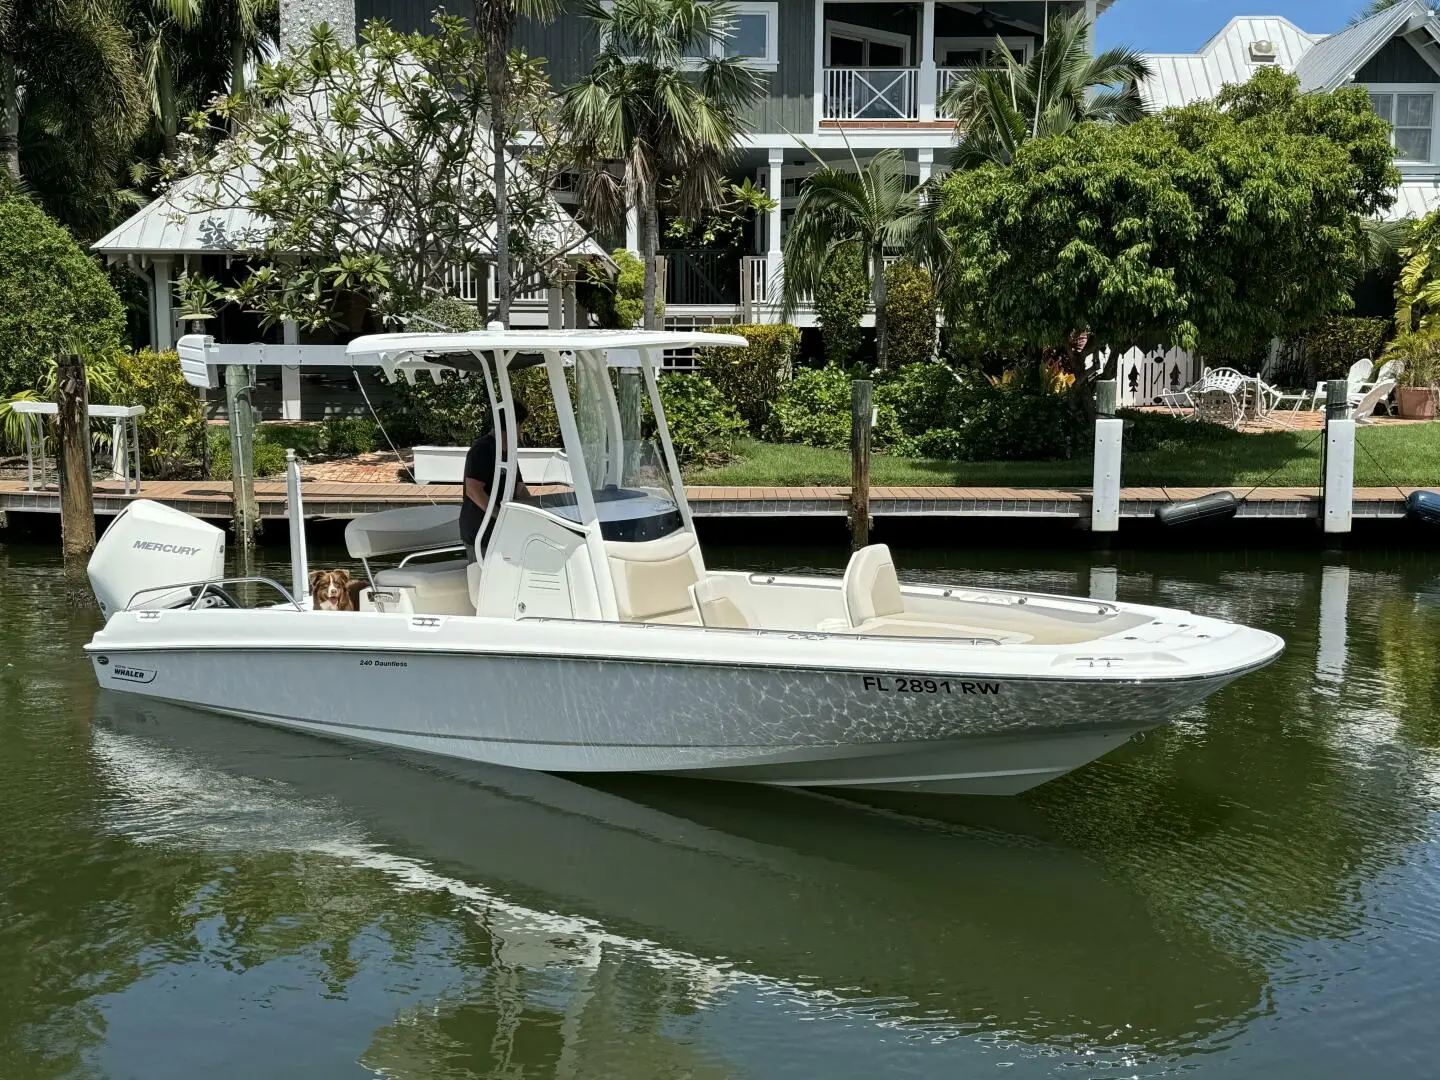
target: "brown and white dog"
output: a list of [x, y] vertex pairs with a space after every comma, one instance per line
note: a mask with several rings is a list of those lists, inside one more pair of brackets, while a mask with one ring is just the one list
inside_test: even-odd
[[358, 611], [358, 595], [366, 586], [366, 581], [353, 579], [346, 570], [312, 570], [309, 576], [309, 587], [315, 610], [339, 611]]

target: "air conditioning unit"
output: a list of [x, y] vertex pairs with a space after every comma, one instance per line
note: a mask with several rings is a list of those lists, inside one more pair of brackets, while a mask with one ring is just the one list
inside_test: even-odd
[[1274, 42], [1267, 40], [1258, 40], [1251, 42], [1249, 48], [1250, 59], [1255, 63], [1266, 64], [1273, 64], [1278, 62], [1278, 49]]

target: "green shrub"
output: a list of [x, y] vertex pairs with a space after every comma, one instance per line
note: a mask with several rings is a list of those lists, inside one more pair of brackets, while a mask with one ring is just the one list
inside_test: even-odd
[[[735, 440], [746, 435], [746, 425], [734, 408], [708, 379], [696, 374], [670, 373], [659, 376], [659, 388], [674, 451], [682, 468], [692, 466], [713, 467], [724, 463], [733, 453]], [[647, 426], [654, 425], [646, 397]]]
[[0, 397], [35, 387], [44, 375], [46, 363], [63, 351], [76, 351], [91, 358], [119, 350], [126, 325], [123, 306], [100, 264], [85, 253], [67, 231], [24, 196], [0, 196]]
[[861, 322], [870, 302], [871, 288], [864, 266], [863, 253], [856, 245], [837, 249], [826, 267], [814, 299], [816, 321], [821, 330], [825, 361], [829, 365], [846, 367], [855, 362], [863, 337]]
[[792, 324], [715, 327], [712, 332], [739, 334], [750, 342], [746, 349], [718, 348], [697, 350], [700, 369], [746, 422], [752, 434], [761, 437], [768, 431], [774, 404], [793, 374], [794, 362], [800, 351], [800, 330]]
[[[286, 466], [286, 447], [263, 439], [258, 429], [253, 450], [255, 477], [269, 477], [283, 474]], [[210, 430], [211, 462], [210, 479], [228, 480], [232, 477], [230, 436], [228, 427], [217, 427]]]
[[889, 377], [875, 387], [875, 400], [894, 411], [901, 435], [917, 437], [931, 431], [952, 427], [961, 409], [965, 391], [954, 371], [944, 363], [931, 361], [905, 365], [892, 372]]
[[1045, 382], [1033, 368], [1025, 368], [996, 383], [983, 376], [965, 379], [953, 394], [945, 394], [946, 407], [954, 405], [947, 422], [920, 431], [913, 426], [895, 443], [895, 451], [905, 456], [974, 461], [1020, 460], [1065, 460], [1082, 452], [1090, 445], [1091, 427], [1073, 390]]
[[1188, 418], [1167, 413], [1122, 409], [1115, 414], [1127, 422], [1124, 434], [1124, 449], [1126, 453], [1138, 453], [1159, 450], [1174, 451], [1189, 447], [1243, 440], [1250, 437], [1223, 425], [1202, 422], [1198, 423]]
[[889, 266], [885, 271], [888, 363], [892, 366], [933, 360], [935, 355], [937, 319], [935, 290], [929, 271], [911, 259], [904, 258]]
[[[595, 315], [600, 327], [612, 329], [630, 329], [639, 324], [644, 316], [644, 263], [635, 253], [623, 248], [612, 251], [612, 259], [618, 270], [612, 278], [608, 270], [586, 263], [586, 276], [577, 288], [583, 293], [587, 308]], [[663, 317], [664, 305], [657, 300], [657, 315]]]
[[1377, 359], [1390, 322], [1383, 318], [1362, 318], [1343, 316], [1332, 316], [1325, 319], [1301, 340], [1310, 369], [1310, 376], [1316, 380], [1344, 378], [1351, 366], [1361, 358]]
[[195, 389], [185, 382], [176, 352], [143, 350], [137, 353], [121, 352], [111, 358], [114, 379], [110, 397], [115, 403], [141, 405], [147, 410], [138, 420], [141, 455], [146, 475], [162, 478], [176, 475], [197, 458], [205, 425], [203, 406]]
[[356, 455], [368, 453], [378, 448], [382, 441], [378, 425], [374, 420], [361, 417], [340, 418], [334, 417], [322, 421], [318, 442], [321, 452], [333, 455]]
[[434, 323], [448, 331], [459, 332], [485, 329], [484, 317], [475, 304], [452, 297], [439, 297], [430, 301], [416, 313], [427, 322], [416, 321], [408, 328], [420, 332], [435, 329], [426, 323]]
[[[797, 372], [776, 403], [774, 411], [775, 423], [782, 440], [829, 448], [848, 448], [851, 439], [852, 393], [852, 376], [848, 370], [832, 365], [822, 369], [805, 369]], [[872, 445], [878, 448], [886, 446], [900, 436], [894, 406], [878, 398], [874, 400], [879, 420], [872, 433]]]

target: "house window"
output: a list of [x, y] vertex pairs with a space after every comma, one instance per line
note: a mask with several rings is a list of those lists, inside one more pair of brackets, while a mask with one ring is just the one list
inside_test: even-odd
[[[937, 66], [944, 68], [959, 68], [993, 65], [998, 54], [995, 38], [956, 38], [938, 37], [935, 42], [935, 55]], [[1035, 40], [1030, 37], [1007, 37], [1002, 39], [1015, 58], [1022, 64], [1029, 61]]]
[[858, 25], [826, 20], [826, 66], [834, 68], [901, 68], [910, 66], [911, 38], [907, 35]]
[[1371, 92], [1370, 97], [1373, 108], [1391, 127], [1397, 160], [1401, 162], [1430, 162], [1432, 158], [1434, 131], [1434, 92], [1392, 92]]
[[727, 26], [721, 30], [721, 39], [713, 44], [694, 47], [685, 53], [686, 58], [698, 64], [708, 59], [729, 57], [746, 59], [749, 66], [773, 71], [778, 69], [778, 0], [745, 0], [730, 4], [730, 16]]

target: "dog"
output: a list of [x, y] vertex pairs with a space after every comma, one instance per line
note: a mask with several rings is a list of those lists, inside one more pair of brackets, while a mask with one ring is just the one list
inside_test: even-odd
[[335, 570], [313, 570], [309, 576], [309, 587], [315, 610], [338, 611], [358, 611], [358, 596], [366, 586], [366, 581], [353, 579], [345, 569]]

